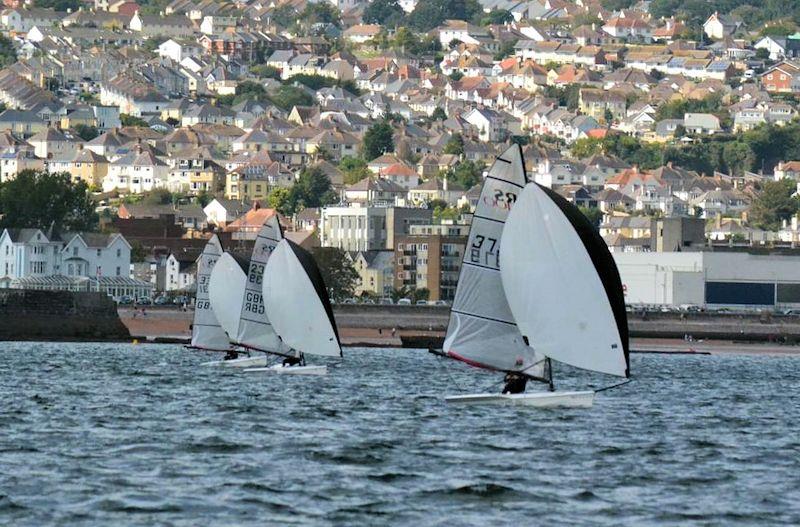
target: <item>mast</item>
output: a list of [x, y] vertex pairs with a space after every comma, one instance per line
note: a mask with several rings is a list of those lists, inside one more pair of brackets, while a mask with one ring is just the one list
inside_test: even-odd
[[508, 215], [525, 185], [526, 177], [521, 147], [513, 144], [499, 156], [488, 172], [473, 216], [443, 349], [447, 356], [481, 368], [524, 374], [535, 380], [543, 380], [543, 358], [526, 344], [516, 324], [501, 284], [500, 263], [500, 242]]

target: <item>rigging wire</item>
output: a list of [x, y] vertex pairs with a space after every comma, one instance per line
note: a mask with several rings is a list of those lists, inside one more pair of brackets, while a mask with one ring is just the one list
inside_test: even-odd
[[[451, 375], [449, 368], [445, 367], [443, 367], [443, 368], [451, 382], [452, 385], [456, 387], [456, 389], [460, 392], [464, 392], [464, 391]], [[437, 355], [438, 358], [440, 362], [440, 368], [441, 366], [441, 361], [444, 357], [440, 355]]]
[[609, 386], [594, 390], [596, 394], [597, 393], [604, 391], [609, 390], [623, 386], [634, 380], [629, 378], [622, 382]]

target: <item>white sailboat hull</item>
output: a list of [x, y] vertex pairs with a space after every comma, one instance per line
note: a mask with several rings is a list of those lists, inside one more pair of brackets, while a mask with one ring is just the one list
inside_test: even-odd
[[323, 376], [327, 374], [327, 365], [288, 366], [284, 366], [280, 364], [267, 367], [250, 368], [243, 371], [250, 373], [263, 372], [274, 374], [289, 375]]
[[562, 407], [567, 408], [587, 408], [592, 407], [595, 393], [594, 391], [574, 391], [570, 392], [540, 392], [516, 394], [503, 394], [491, 393], [450, 396], [445, 399], [447, 403], [470, 404], [483, 404], [529, 406], [544, 408]]
[[228, 360], [219, 360], [202, 363], [202, 366], [228, 367], [231, 368], [249, 368], [265, 366], [267, 363], [267, 359], [266, 355], [259, 355], [257, 356], [245, 357]]

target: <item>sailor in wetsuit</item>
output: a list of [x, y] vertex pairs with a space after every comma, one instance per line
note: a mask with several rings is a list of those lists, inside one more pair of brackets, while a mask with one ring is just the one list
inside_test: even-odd
[[282, 365], [283, 367], [287, 367], [296, 366], [302, 365], [302, 361], [301, 357], [293, 356], [288, 356], [283, 360]]
[[528, 379], [525, 375], [513, 372], [508, 372], [504, 379], [505, 383], [502, 393], [505, 394], [517, 394], [524, 393]]
[[238, 358], [238, 352], [234, 349], [229, 349], [223, 359], [224, 360], [234, 360]]

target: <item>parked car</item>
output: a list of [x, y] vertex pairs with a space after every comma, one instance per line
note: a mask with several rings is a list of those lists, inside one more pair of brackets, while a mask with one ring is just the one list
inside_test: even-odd
[[440, 306], [446, 306], [450, 305], [448, 301], [442, 300], [436, 300], [433, 305]]
[[397, 305], [411, 305], [412, 303], [410, 299], [406, 298], [402, 298], [397, 301]]
[[120, 297], [118, 303], [121, 305], [129, 305], [133, 304], [133, 300], [134, 301], [132, 297], [127, 295], [125, 295]]
[[165, 296], [161, 296], [156, 298], [153, 302], [154, 305], [164, 305], [171, 304], [171, 300], [167, 297]]
[[174, 297], [172, 301], [174, 305], [178, 305], [189, 304], [189, 297], [185, 296], [181, 295], [183, 296], [178, 296]]
[[417, 300], [415, 304], [417, 305], [421, 305], [423, 306], [428, 304], [429, 303], [425, 300]]
[[390, 305], [394, 304], [392, 298], [387, 297], [383, 297], [379, 299], [379, 304], [386, 305]]
[[153, 303], [152, 302], [151, 298], [147, 297], [140, 297], [136, 299], [136, 304], [141, 305], [150, 305]]

